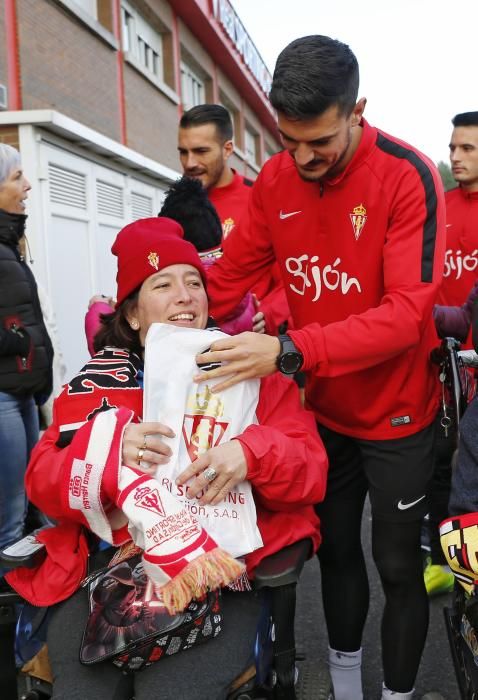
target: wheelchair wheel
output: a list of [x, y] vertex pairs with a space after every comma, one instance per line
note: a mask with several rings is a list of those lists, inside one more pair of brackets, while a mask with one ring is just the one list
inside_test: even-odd
[[[463, 593], [455, 590], [453, 606], [444, 608], [445, 622], [456, 676], [462, 700], [478, 700], [478, 668], [475, 661], [478, 650], [476, 641], [477, 639], [475, 630], [468, 620]], [[464, 640], [463, 633], [466, 628], [468, 643]], [[473, 648], [474, 654], [470, 649]]]
[[298, 664], [299, 673], [296, 688], [296, 696], [297, 700], [334, 700], [333, 688], [329, 672], [327, 667], [324, 663], [310, 662], [302, 662]]

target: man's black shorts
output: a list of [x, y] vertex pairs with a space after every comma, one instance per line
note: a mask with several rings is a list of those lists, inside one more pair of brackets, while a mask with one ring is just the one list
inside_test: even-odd
[[[320, 425], [318, 429], [325, 446], [329, 459], [329, 467], [326, 497], [325, 499], [329, 506], [336, 499], [342, 501], [349, 499], [353, 501], [365, 496], [368, 491], [374, 517], [385, 520], [401, 522], [420, 520], [428, 511], [427, 493], [434, 466], [433, 452], [434, 448], [434, 423], [428, 427], [411, 436], [390, 440], [366, 440], [345, 436]], [[317, 508], [320, 516], [320, 503]]]

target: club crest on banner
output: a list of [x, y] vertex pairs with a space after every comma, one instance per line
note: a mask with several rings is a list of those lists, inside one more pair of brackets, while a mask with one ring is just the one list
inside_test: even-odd
[[134, 499], [136, 506], [150, 511], [163, 517], [165, 517], [165, 513], [158, 489], [153, 489], [149, 487], [138, 487], [134, 494]]
[[209, 386], [205, 385], [194, 390], [189, 397], [187, 403], [187, 412], [184, 416], [182, 432], [184, 441], [190, 458], [193, 462], [201, 454], [220, 443], [229, 424], [229, 421], [219, 420], [223, 415], [224, 411], [223, 402], [219, 396], [211, 391]]
[[362, 232], [368, 217], [367, 216], [366, 210], [362, 203], [354, 208], [351, 214], [349, 214], [351, 222], [353, 227], [355, 239], [358, 240]]

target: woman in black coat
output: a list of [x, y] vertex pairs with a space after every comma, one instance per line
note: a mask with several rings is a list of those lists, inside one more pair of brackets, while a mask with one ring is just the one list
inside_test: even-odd
[[20, 155], [17, 150], [6, 144], [0, 144], [0, 549], [22, 537], [26, 508], [26, 501], [24, 487], [24, 475], [30, 452], [39, 437], [39, 430], [37, 403], [46, 399], [51, 391], [53, 350], [44, 322], [33, 275], [20, 253], [18, 245], [24, 234], [26, 217], [25, 212], [25, 202], [31, 187], [21, 168]]

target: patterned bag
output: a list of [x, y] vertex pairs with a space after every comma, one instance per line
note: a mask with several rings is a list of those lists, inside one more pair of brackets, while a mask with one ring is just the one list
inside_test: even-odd
[[95, 664], [109, 659], [118, 667], [126, 671], [139, 671], [166, 656], [171, 655], [217, 636], [221, 629], [222, 614], [220, 604], [220, 590], [209, 592], [202, 601], [193, 600], [182, 613], [170, 615], [155, 594], [151, 583], [145, 574], [140, 551], [126, 559], [113, 558], [109, 565], [87, 577], [82, 585], [88, 587], [89, 613], [80, 649], [80, 662], [86, 665]]

